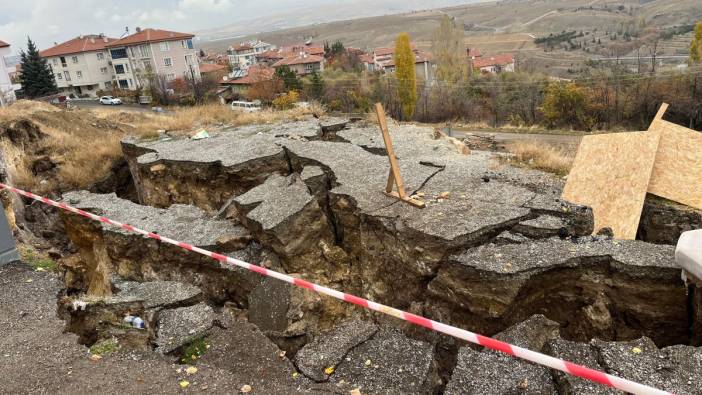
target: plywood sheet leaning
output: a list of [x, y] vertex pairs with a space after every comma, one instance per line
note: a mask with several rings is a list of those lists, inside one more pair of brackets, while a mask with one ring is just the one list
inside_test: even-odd
[[647, 192], [702, 210], [702, 133], [665, 121], [661, 120], [652, 124], [649, 133], [660, 134], [660, 140], [652, 173]]
[[575, 203], [589, 206], [593, 209], [596, 231], [609, 226], [617, 239], [634, 239], [636, 234], [659, 142], [659, 134], [647, 132], [632, 132], [583, 137], [562, 195], [563, 199]]

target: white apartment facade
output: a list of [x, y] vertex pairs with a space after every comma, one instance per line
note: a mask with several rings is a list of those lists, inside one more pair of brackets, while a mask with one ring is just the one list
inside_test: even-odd
[[7, 43], [0, 40], [0, 107], [8, 105], [16, 100], [13, 85], [10, 76], [10, 72], [5, 61], [5, 57], [11, 54], [10, 44]]
[[113, 74], [106, 45], [116, 40], [101, 35], [83, 35], [40, 52], [41, 57], [46, 58], [60, 92], [67, 95], [72, 94], [83, 96], [95, 97], [98, 90], [112, 88]]
[[189, 77], [197, 79], [201, 78], [198, 61], [198, 52], [193, 46], [192, 39], [195, 35], [187, 33], [181, 33], [155, 29], [141, 29], [137, 28], [137, 32], [121, 39], [111, 42], [107, 47], [112, 64], [112, 71], [116, 85], [123, 89], [134, 90], [148, 86], [150, 78], [155, 75], [164, 77], [166, 81], [171, 81], [177, 78], [184, 78]]
[[259, 40], [242, 43], [229, 48], [227, 52], [229, 62], [234, 68], [244, 70], [257, 63], [257, 59], [256, 56], [264, 52], [277, 49], [274, 45], [263, 42]]

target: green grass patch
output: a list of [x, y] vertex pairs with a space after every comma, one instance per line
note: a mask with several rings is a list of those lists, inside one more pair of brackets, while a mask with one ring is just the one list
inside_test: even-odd
[[209, 342], [204, 338], [198, 338], [185, 347], [179, 362], [186, 364], [193, 364], [203, 356], [205, 355], [210, 346]]
[[19, 249], [21, 259], [35, 270], [42, 271], [50, 271], [54, 272], [57, 271], [57, 263], [53, 260], [47, 257], [41, 256], [32, 249], [27, 247]]
[[96, 355], [104, 355], [111, 354], [118, 351], [120, 348], [118, 341], [116, 339], [112, 338], [95, 343], [94, 345], [90, 347], [90, 353]]

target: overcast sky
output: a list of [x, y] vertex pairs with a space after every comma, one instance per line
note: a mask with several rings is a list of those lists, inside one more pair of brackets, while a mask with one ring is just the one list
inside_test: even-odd
[[[340, 2], [332, 0], [0, 0], [0, 39], [11, 44], [15, 52], [25, 47], [28, 34], [41, 49], [49, 48], [55, 42], [62, 42], [81, 34], [104, 33], [109, 36], [120, 37], [127, 25], [133, 33], [135, 26], [160, 28], [168, 30], [194, 32], [232, 24], [242, 21], [260, 18], [268, 13], [299, 15], [300, 12], [314, 12], [316, 6], [321, 10]], [[347, 18], [396, 12], [405, 10], [435, 8], [450, 5], [471, 2], [458, 0], [372, 0], [343, 1], [345, 5], [358, 2], [360, 6], [354, 15]]]

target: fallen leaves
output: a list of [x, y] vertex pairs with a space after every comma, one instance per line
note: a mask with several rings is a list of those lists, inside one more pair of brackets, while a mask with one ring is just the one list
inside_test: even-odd
[[179, 382], [179, 386], [183, 389], [185, 389], [189, 387], [190, 386], [190, 382], [186, 380], [182, 380]]

